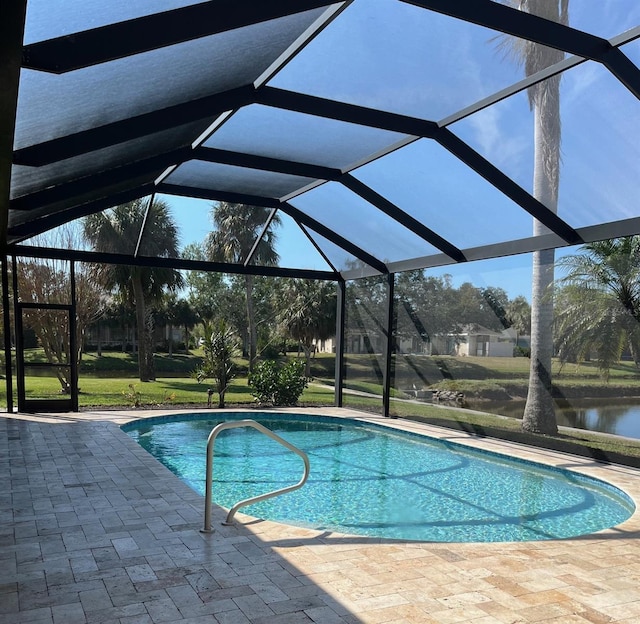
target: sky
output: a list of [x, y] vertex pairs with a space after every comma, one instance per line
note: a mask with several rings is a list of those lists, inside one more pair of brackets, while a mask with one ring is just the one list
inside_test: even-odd
[[[522, 78], [522, 69], [500, 51], [497, 33], [393, 0], [362, 0], [354, 3], [267, 84], [437, 121], [442, 119]], [[598, 63], [587, 62], [564, 73], [562, 80], [562, 167], [559, 215], [575, 228], [637, 216], [640, 187], [637, 165], [640, 160], [640, 112], [637, 99]], [[531, 236], [531, 217], [435, 142], [424, 138], [354, 170], [353, 175], [461, 249]], [[323, 164], [322, 159], [347, 158], [358, 160], [352, 125], [325, 121], [305, 136], [305, 117], [255, 105], [230, 118], [213, 137], [213, 147], [239, 146], [249, 153], [272, 155]], [[532, 193], [533, 123], [525, 92], [503, 100], [449, 126], [450, 130], [528, 191]], [[352, 192], [336, 183], [327, 183], [290, 202], [322, 222], [324, 218], [365, 250], [374, 239], [385, 249], [368, 249], [388, 262], [435, 253], [420, 238], [382, 216], [373, 217]], [[96, 26], [114, 14], [126, 19], [158, 8], [158, 0], [114, 0], [104, 11], [97, 2], [62, 2], [56, 24], [38, 22], [38, 4], [46, 5], [51, 0], [30, 0], [26, 41], [62, 34], [56, 27], [73, 31]], [[478, 286], [500, 286], [512, 297], [520, 295], [530, 298], [531, 255], [525, 255], [430, 269], [429, 275], [451, 274], [456, 286], [468, 280]], [[603, 37], [612, 37], [640, 24], [640, 3], [636, 0], [570, 0], [570, 25]], [[180, 231], [181, 246], [202, 242], [211, 227], [209, 201], [167, 196]], [[284, 215], [278, 245], [281, 266], [325, 270], [325, 262], [297, 227]], [[374, 151], [391, 140], [372, 129], [359, 128], [357, 138]], [[640, 63], [640, 40], [624, 45], [624, 52]], [[159, 0], [165, 8], [189, 4], [191, 0]], [[290, 132], [283, 134], [277, 124], [289, 124]], [[321, 148], [307, 150], [307, 143]]]
[[[470, 282], [479, 287], [493, 286], [503, 288], [511, 299], [522, 295], [530, 301], [532, 261], [531, 253], [520, 255], [427, 269], [427, 275], [439, 276], [450, 275], [454, 286], [458, 287], [465, 282]], [[209, 213], [210, 201], [198, 200], [168, 196], [163, 196], [169, 203], [180, 226], [180, 244], [182, 248], [191, 243], [201, 243], [211, 228]], [[280, 266], [301, 267], [301, 257], [306, 258], [306, 267], [324, 271], [327, 267], [305, 238], [297, 234], [294, 226], [287, 221], [279, 231]], [[577, 246], [556, 250], [556, 258], [569, 253], [577, 253]], [[189, 218], [179, 217], [180, 213], [187, 213]]]
[[[388, 0], [371, 0], [354, 4], [294, 60], [269, 84], [344, 101], [380, 107], [395, 112], [437, 120], [521, 78], [522, 69], [498, 52], [494, 32]], [[637, 140], [640, 117], [637, 100], [599, 63], [587, 62], [566, 72], [562, 79], [562, 166], [559, 215], [576, 228], [636, 216], [640, 181], [628, 164], [640, 162], [640, 144]], [[422, 139], [354, 171], [354, 176], [461, 248], [531, 236], [531, 217], [434, 142]], [[450, 129], [529, 192], [533, 192], [533, 123], [526, 94], [522, 92], [452, 125]], [[387, 228], [385, 260], [400, 260], [392, 254], [411, 254], [420, 241], [394, 229], [392, 223], [374, 222], [355, 202], [347, 204], [349, 191], [329, 183], [291, 202], [321, 221], [329, 214], [346, 230], [342, 232], [366, 249], [366, 240], [380, 240], [379, 227]], [[469, 280], [477, 286], [500, 286], [511, 296], [531, 296], [531, 254], [524, 255], [429, 269], [429, 275], [451, 274], [455, 286]], [[573, 0], [570, 4], [570, 24], [602, 37], [612, 37], [640, 23], [640, 4], [635, 0], [604, 2]], [[278, 243], [281, 265], [325, 270], [324, 260], [285, 216]], [[209, 202], [170, 197], [181, 228], [183, 245], [202, 241], [210, 228]], [[261, 153], [260, 140], [269, 141], [269, 124], [279, 119], [271, 109], [246, 118], [261, 124], [247, 129], [242, 143], [250, 153]], [[640, 57], [640, 41], [625, 46], [625, 51], [636, 63]], [[407, 84], [416, 85], [415, 76], [422, 76], [430, 88], [405, 89]], [[225, 129], [225, 141], [243, 130], [242, 123]], [[282, 151], [302, 149], [294, 143], [281, 145]], [[376, 67], [377, 81], [367, 74], [372, 63]], [[323, 63], [328, 57], [340, 60], [334, 65]], [[557, 256], [574, 252], [576, 248], [558, 251]], [[394, 6], [393, 19], [388, 19], [390, 6]], [[445, 44], [455, 39], [455, 46]]]

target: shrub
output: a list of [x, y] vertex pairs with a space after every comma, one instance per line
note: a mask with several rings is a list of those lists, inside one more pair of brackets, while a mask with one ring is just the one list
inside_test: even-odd
[[271, 343], [262, 348], [260, 353], [262, 357], [269, 359], [274, 359], [280, 356], [282, 352], [282, 343]]
[[[215, 327], [206, 326], [203, 344], [204, 357], [202, 363], [192, 372], [192, 376], [200, 383], [206, 379], [211, 378], [215, 380], [216, 390], [219, 396], [218, 407], [225, 408], [225, 395], [231, 381], [237, 374], [237, 368], [233, 360], [239, 353], [236, 341], [233, 333], [224, 320], [220, 320]], [[210, 406], [212, 391], [208, 391], [208, 406]]]
[[528, 347], [516, 346], [515, 348], [514, 346], [513, 356], [516, 357], [525, 357], [530, 358], [531, 356], [531, 351], [530, 347]]
[[275, 406], [291, 406], [297, 404], [299, 397], [307, 386], [309, 379], [303, 375], [304, 362], [297, 360], [292, 360], [283, 365], [279, 365], [275, 360], [266, 360], [258, 364], [248, 378], [249, 385], [252, 389], [252, 394], [260, 403], [271, 404]]

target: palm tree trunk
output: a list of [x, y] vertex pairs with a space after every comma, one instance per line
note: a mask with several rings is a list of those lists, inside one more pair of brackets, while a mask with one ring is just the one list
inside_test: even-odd
[[[558, 433], [552, 394], [552, 381], [551, 368], [553, 349], [553, 288], [555, 251], [551, 249], [534, 252], [533, 259], [531, 317], [531, 359], [528, 394], [523, 417], [522, 428], [527, 431], [548, 434]], [[559, 77], [548, 79], [547, 84], [537, 86], [534, 97], [534, 176], [533, 195], [546, 207], [557, 212], [559, 182], [560, 146]], [[534, 236], [539, 236], [548, 232], [547, 228], [534, 220]]]
[[640, 332], [638, 323], [637, 314], [631, 315], [626, 325], [627, 341], [629, 352], [636, 367], [640, 369]]
[[154, 351], [155, 351], [154, 319], [152, 311], [148, 308], [146, 308], [145, 329], [144, 334], [142, 338], [145, 342], [145, 353], [146, 361], [145, 368], [150, 381], [155, 381]]
[[548, 434], [557, 433], [557, 428], [552, 391], [552, 375], [551, 370], [553, 346], [552, 324], [553, 318], [553, 304], [551, 291], [554, 277], [554, 250], [542, 250], [534, 253], [533, 262], [532, 294], [531, 343], [531, 361], [527, 399], [523, 417], [522, 428], [527, 431]]
[[257, 330], [255, 320], [255, 314], [253, 302], [253, 284], [254, 280], [252, 275], [245, 275], [246, 301], [247, 317], [249, 336], [249, 371], [253, 371], [257, 353]]
[[305, 377], [311, 377], [311, 347], [304, 345], [305, 359]]
[[135, 300], [138, 352], [139, 374], [139, 378], [141, 382], [145, 382], [152, 381], [154, 377], [153, 370], [150, 370], [149, 360], [147, 353], [148, 341], [146, 337], [147, 331], [147, 319], [146, 306], [143, 288], [140, 277], [137, 273], [132, 276], [132, 287]]

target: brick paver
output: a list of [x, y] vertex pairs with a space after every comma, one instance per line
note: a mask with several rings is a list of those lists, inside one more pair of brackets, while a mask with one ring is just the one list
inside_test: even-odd
[[[224, 511], [214, 510], [215, 534], [201, 534], [203, 500], [121, 431], [118, 424], [133, 417], [129, 413], [100, 412], [53, 416], [7, 416], [0, 418], [0, 624], [33, 623], [89, 623], [298, 624], [369, 623], [404, 624], [471, 622], [475, 624], [640, 622], [640, 513], [618, 527], [579, 539], [507, 544], [451, 544], [390, 542], [314, 531], [238, 516], [245, 524], [223, 527]], [[612, 482], [626, 491], [635, 501], [640, 501], [640, 473], [634, 470], [478, 438], [398, 420], [386, 423], [409, 429], [425, 429], [429, 434], [585, 472]], [[372, 418], [337, 410], [322, 412]]]

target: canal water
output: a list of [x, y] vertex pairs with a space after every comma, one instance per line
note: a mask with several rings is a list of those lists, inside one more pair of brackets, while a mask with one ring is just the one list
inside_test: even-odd
[[[640, 439], [640, 397], [626, 400], [599, 399], [572, 401], [570, 405], [564, 404], [556, 405], [556, 413], [558, 425], [618, 435], [633, 438]], [[511, 402], [491, 403], [484, 402], [470, 403], [466, 407], [483, 411], [521, 419], [524, 408], [524, 401], [509, 401]]]

